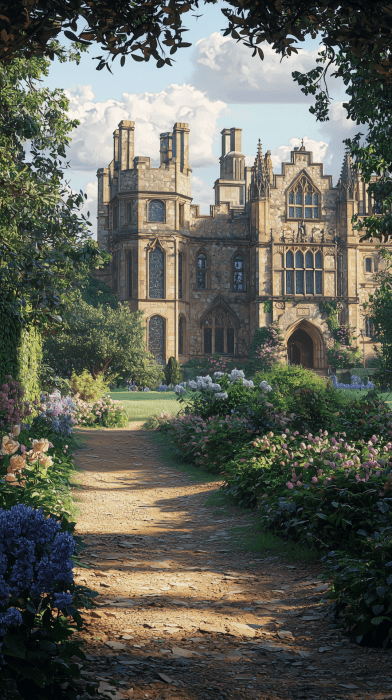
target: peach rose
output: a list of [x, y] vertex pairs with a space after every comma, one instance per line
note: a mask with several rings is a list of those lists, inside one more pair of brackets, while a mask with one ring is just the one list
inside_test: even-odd
[[49, 441], [46, 439], [42, 438], [39, 440], [33, 440], [32, 445], [32, 451], [35, 452], [39, 452], [41, 453], [46, 452], [49, 448]]
[[7, 473], [6, 478], [6, 482], [15, 483], [17, 482], [17, 478], [13, 475], [15, 474]]
[[11, 455], [15, 453], [18, 449], [20, 445], [19, 442], [13, 440], [13, 439], [8, 436], [3, 436], [2, 441], [2, 445], [1, 454], [6, 455]]
[[21, 430], [20, 425], [15, 425], [14, 427], [13, 425], [12, 432], [14, 437], [18, 437], [20, 433]]
[[10, 465], [9, 469], [11, 469], [14, 473], [14, 471], [21, 470], [24, 468], [26, 460], [25, 459], [24, 455], [12, 455], [10, 459]]
[[41, 453], [37, 453], [37, 456], [41, 466], [48, 468], [49, 467], [53, 465], [53, 461], [51, 457], [51, 456]]

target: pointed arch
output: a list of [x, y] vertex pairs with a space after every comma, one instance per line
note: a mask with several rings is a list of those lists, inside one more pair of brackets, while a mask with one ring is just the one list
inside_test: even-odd
[[203, 354], [212, 354], [217, 353], [234, 355], [236, 351], [238, 340], [238, 333], [240, 325], [240, 320], [236, 314], [225, 300], [219, 296], [215, 301], [200, 318], [200, 326], [203, 330]]
[[307, 219], [319, 219], [321, 211], [321, 192], [315, 184], [307, 172], [303, 169], [288, 187], [286, 193], [287, 218], [300, 220]]
[[[292, 345], [298, 349], [295, 353], [298, 359], [298, 364], [302, 364], [301, 359], [306, 358], [307, 362], [306, 366], [312, 367], [315, 369], [325, 369], [326, 365], [325, 344], [323, 333], [321, 329], [315, 324], [305, 319], [299, 319], [286, 329], [285, 336], [285, 344], [287, 349], [289, 362], [290, 362], [290, 350]], [[297, 331], [301, 331], [308, 336], [310, 340], [306, 344], [306, 336], [302, 337]]]
[[207, 252], [204, 248], [200, 248], [196, 253], [196, 288], [199, 290], [205, 290], [209, 288], [210, 284], [210, 259]]

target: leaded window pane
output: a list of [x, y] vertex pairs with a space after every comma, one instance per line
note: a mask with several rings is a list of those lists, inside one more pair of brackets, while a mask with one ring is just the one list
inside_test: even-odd
[[198, 257], [198, 268], [202, 269], [206, 267], [206, 257], [204, 254], [200, 254]]
[[132, 251], [128, 251], [128, 294], [129, 298], [132, 298]]
[[234, 328], [227, 328], [227, 353], [230, 354], [234, 354]]
[[316, 269], [315, 276], [315, 280], [316, 294], [322, 294], [322, 272], [317, 270]]
[[296, 270], [296, 294], [303, 294], [304, 292], [304, 272], [301, 270]]
[[313, 271], [311, 270], [307, 270], [306, 273], [306, 293], [309, 294], [313, 294], [314, 292], [313, 279]]
[[307, 193], [305, 196], [305, 205], [312, 205], [312, 195], [311, 193]]
[[183, 297], [183, 255], [179, 253], [178, 264], [178, 297], [181, 298]]
[[208, 327], [204, 327], [204, 353], [207, 354], [212, 354], [212, 329]]
[[241, 256], [236, 256], [235, 260], [234, 261], [234, 268], [237, 270], [242, 270], [243, 268], [243, 260]]
[[322, 257], [320, 252], [318, 250], [315, 255], [315, 268], [320, 269], [322, 268]]
[[319, 218], [319, 212], [318, 208], [314, 208], [313, 211], [313, 218]]
[[165, 218], [165, 206], [163, 201], [159, 200], [151, 200], [149, 203], [149, 208], [148, 212], [149, 214], [148, 218], [150, 222], [164, 222]]
[[305, 256], [306, 268], [313, 268], [313, 254], [309, 251], [307, 251]]
[[289, 207], [289, 216], [290, 218], [294, 218], [294, 207]]
[[237, 291], [243, 291], [243, 272], [241, 271], [235, 271], [234, 274], [234, 290]]
[[164, 255], [162, 250], [157, 246], [154, 250], [149, 253], [149, 298], [164, 298]]
[[287, 270], [286, 273], [286, 294], [294, 294], [294, 272], [291, 270]]
[[312, 218], [312, 208], [308, 207], [305, 207], [305, 218], [309, 219]]
[[293, 204], [294, 202], [294, 194], [295, 193], [291, 192], [289, 194], [289, 204]]
[[198, 279], [198, 289], [206, 289], [206, 275], [205, 271], [201, 270], [198, 270], [197, 281]]
[[215, 352], [218, 353], [224, 353], [224, 328], [215, 328]]
[[154, 356], [157, 360], [162, 360], [164, 355], [164, 320], [161, 316], [155, 315], [150, 318], [149, 325], [149, 350]]
[[295, 264], [296, 268], [303, 268], [304, 266], [304, 257], [302, 252], [301, 251], [297, 251], [295, 255]]
[[295, 203], [301, 205], [302, 203], [302, 194], [301, 192], [297, 192], [295, 196]]
[[319, 196], [318, 194], [314, 194], [313, 197], [313, 203], [314, 205], [318, 205], [319, 203]]
[[295, 217], [298, 218], [302, 218], [302, 208], [300, 207], [296, 207], [295, 210]]
[[293, 268], [294, 266], [294, 256], [292, 251], [287, 251], [286, 256], [286, 267], [289, 268]]

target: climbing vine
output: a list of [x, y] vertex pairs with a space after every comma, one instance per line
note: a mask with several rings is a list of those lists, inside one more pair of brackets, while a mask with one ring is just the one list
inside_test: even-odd
[[326, 343], [326, 352], [329, 366], [336, 368], [350, 369], [358, 365], [362, 358], [361, 350], [351, 344], [356, 340], [355, 332], [355, 328], [347, 324], [340, 324], [338, 318], [339, 309], [337, 300], [333, 300], [328, 302], [319, 302], [320, 311], [327, 314], [326, 322], [331, 336]]

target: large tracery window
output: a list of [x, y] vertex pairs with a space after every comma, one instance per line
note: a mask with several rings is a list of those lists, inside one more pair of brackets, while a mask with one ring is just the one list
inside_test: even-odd
[[148, 207], [148, 220], [151, 222], [165, 222], [165, 205], [163, 201], [159, 200], [150, 200]]
[[148, 343], [149, 350], [154, 356], [156, 360], [161, 361], [164, 359], [165, 329], [165, 325], [164, 318], [158, 315], [155, 315], [150, 318], [149, 322]]
[[234, 322], [231, 316], [221, 308], [218, 308], [207, 317], [204, 321], [204, 354], [211, 354], [215, 353], [224, 354], [235, 354], [235, 331]]
[[301, 250], [297, 250], [294, 255], [293, 251], [289, 250], [286, 254], [285, 263], [285, 293], [292, 295], [322, 295], [322, 256], [319, 250], [315, 253], [306, 250], [305, 257]]
[[305, 176], [296, 181], [296, 182], [288, 192], [288, 218], [303, 219], [318, 219], [320, 215], [321, 195], [307, 177]]
[[233, 291], [244, 291], [245, 288], [244, 283], [244, 261], [242, 255], [236, 255], [234, 259], [233, 266]]
[[149, 253], [149, 298], [164, 298], [164, 252], [158, 247], [157, 247]]

